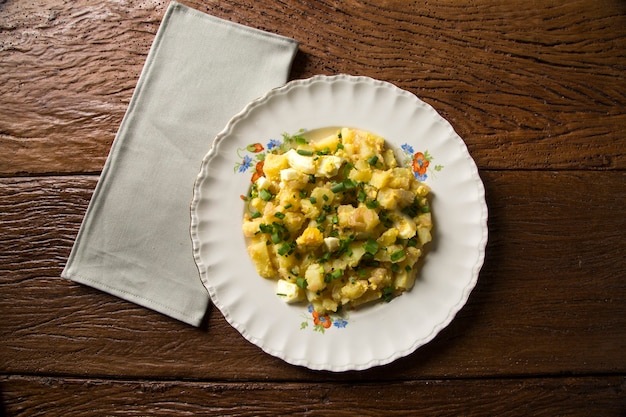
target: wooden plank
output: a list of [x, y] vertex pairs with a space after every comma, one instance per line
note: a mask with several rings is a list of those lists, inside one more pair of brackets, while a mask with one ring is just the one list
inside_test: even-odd
[[623, 376], [604, 377], [482, 380], [421, 380], [380, 384], [355, 381], [348, 383], [288, 383], [254, 382], [232, 383], [164, 381], [125, 381], [47, 377], [1, 376], [0, 381], [7, 414], [15, 417], [28, 416], [70, 415], [80, 417], [109, 415], [142, 416], [224, 415], [233, 416], [284, 415], [387, 416], [424, 415], [451, 416], [558, 416], [583, 417], [592, 416], [615, 417], [622, 416], [626, 408]]
[[[626, 64], [626, 13], [618, 1], [542, 2], [542, 7], [524, 7], [495, 0], [486, 0], [467, 8], [454, 0], [427, 4], [386, 1], [344, 2], [336, 5], [299, 2], [217, 0], [185, 2], [195, 8], [226, 19], [297, 39], [301, 45], [290, 78], [301, 78], [319, 74], [351, 73], [387, 80], [422, 97], [450, 121], [467, 143], [480, 168], [498, 169], [625, 169], [626, 140], [622, 132], [626, 123], [626, 84], [621, 80]], [[101, 170], [168, 2], [155, 1], [99, 2], [54, 0], [43, 3], [10, 1], [3, 4], [0, 31], [0, 161], [0, 176], [59, 173], [95, 173]]]
[[[395, 363], [358, 374], [360, 378], [467, 377], [551, 374], [626, 373], [626, 273], [623, 252], [626, 243], [623, 231], [626, 215], [625, 172], [482, 172], [488, 197], [490, 238], [485, 264], [476, 288], [464, 310], [433, 342]], [[97, 177], [87, 176], [0, 179], [0, 281], [2, 325], [0, 329], [0, 373], [37, 374], [101, 375], [120, 377], [160, 377], [221, 379], [325, 379], [331, 376], [287, 365], [244, 340], [214, 308], [208, 315], [207, 325], [198, 330], [98, 291], [58, 278], [77, 232]], [[335, 378], [354, 378], [353, 372]]]

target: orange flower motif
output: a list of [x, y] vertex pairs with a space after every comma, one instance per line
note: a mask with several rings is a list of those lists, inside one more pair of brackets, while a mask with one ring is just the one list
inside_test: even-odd
[[312, 313], [314, 323], [316, 326], [320, 325], [327, 329], [332, 325], [331, 319], [330, 319], [329, 315], [320, 315], [318, 312], [314, 311]]
[[427, 173], [426, 172], [429, 165], [429, 161], [426, 158], [422, 152], [418, 152], [414, 154], [412, 165], [413, 171], [417, 173], [421, 176], [422, 176]]
[[256, 163], [255, 167], [255, 171], [253, 175], [252, 176], [251, 181], [254, 182], [263, 175], [263, 169], [264, 161], [260, 161]]

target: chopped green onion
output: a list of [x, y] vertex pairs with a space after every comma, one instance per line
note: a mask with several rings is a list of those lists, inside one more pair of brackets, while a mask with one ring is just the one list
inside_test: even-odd
[[404, 250], [400, 250], [391, 254], [390, 258], [392, 262], [396, 262], [402, 259], [406, 256]]
[[378, 156], [374, 155], [367, 159], [367, 161], [368, 163], [373, 166], [378, 162]]
[[287, 255], [293, 250], [293, 248], [292, 244], [286, 242], [284, 243], [283, 243], [277, 251], [278, 254], [282, 256]]
[[307, 156], [311, 156], [313, 155], [313, 151], [302, 149], [298, 149], [296, 152], [300, 155]]
[[345, 185], [342, 181], [341, 183], [337, 183], [331, 186], [331, 191], [334, 193], [345, 191]]
[[358, 192], [357, 196], [357, 200], [360, 202], [365, 202], [367, 197], [367, 195], [364, 190], [360, 189]]
[[273, 215], [276, 217], [280, 219], [284, 219], [285, 218], [285, 214], [281, 212], [277, 212]]
[[250, 214], [251, 219], [255, 219], [260, 217], [263, 215], [260, 212], [255, 210], [255, 211]]
[[394, 288], [391, 286], [387, 286], [389, 287], [385, 287], [382, 292], [382, 299], [386, 302], [387, 302], [391, 301], [394, 297]]
[[291, 205], [293, 204], [289, 203], [285, 205], [284, 208], [287, 209], [291, 208], [293, 206]]
[[262, 200], [267, 201], [271, 200], [273, 196], [270, 192], [265, 189], [263, 189], [259, 192], [259, 196]]
[[330, 275], [332, 279], [336, 279], [342, 276], [343, 274], [343, 270], [341, 269], [336, 269], [330, 273]]
[[377, 242], [370, 238], [363, 244], [363, 247], [367, 253], [372, 254], [370, 255], [375, 255], [378, 250], [379, 246]]
[[349, 179], [347, 179], [343, 181], [346, 190], [356, 188], [357, 184], [353, 180]]
[[317, 200], [315, 197], [310, 197], [309, 200], [312, 204], [316, 204]]
[[371, 201], [367, 201], [366, 203], [366, 207], [369, 209], [374, 209], [378, 208], [380, 204], [378, 201], [379, 200], [373, 200]]
[[302, 277], [300, 277], [296, 279], [296, 284], [299, 288], [304, 289], [305, 289], [308, 287], [308, 283], [306, 279]]
[[429, 206], [422, 206], [421, 209], [422, 213], [429, 213], [430, 211], [430, 210]]
[[273, 228], [271, 225], [266, 225], [268, 224], [261, 223], [259, 226], [259, 230], [263, 233], [272, 233], [274, 229]]
[[277, 244], [281, 242], [282, 240], [282, 238], [278, 232], [273, 232], [271, 236], [271, 239], [274, 244]]
[[328, 201], [329, 199], [328, 195], [324, 194], [323, 193], [322, 198], [325, 200], [323, 201]]
[[332, 225], [333, 224], [338, 224], [339, 220], [337, 215], [336, 215], [331, 218]]
[[308, 192], [304, 189], [303, 189], [299, 191], [299, 195], [301, 199], [304, 199], [306, 197], [307, 193]]

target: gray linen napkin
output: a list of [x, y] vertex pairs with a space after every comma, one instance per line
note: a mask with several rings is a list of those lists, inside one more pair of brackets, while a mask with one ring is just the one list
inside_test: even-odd
[[190, 206], [194, 183], [203, 157], [217, 133], [225, 126], [230, 117], [242, 109], [249, 101], [286, 82], [298, 45], [294, 40], [218, 19], [173, 1], [169, 5], [148, 56], [128, 109], [117, 134], [65, 268], [62, 277], [90, 286], [196, 326], [201, 323], [209, 303], [209, 296], [202, 284], [193, 258], [190, 234]]

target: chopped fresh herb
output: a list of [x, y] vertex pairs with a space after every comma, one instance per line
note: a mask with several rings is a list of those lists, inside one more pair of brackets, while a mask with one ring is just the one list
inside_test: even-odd
[[331, 220], [332, 224], [338, 224], [339, 220], [337, 215], [333, 215], [335, 216], [332, 216]]
[[386, 302], [387, 302], [391, 301], [394, 297], [394, 289], [392, 286], [388, 286], [383, 289], [381, 298]]
[[277, 251], [278, 255], [285, 256], [291, 254], [295, 248], [294, 249], [294, 245], [295, 244], [286, 242], [281, 245]]
[[284, 208], [287, 209], [291, 208], [293, 206], [291, 205], [293, 204], [289, 203], [285, 205]]
[[306, 138], [302, 136], [298, 135], [295, 135], [294, 138], [297, 144], [302, 145], [307, 144], [308, 142]]
[[313, 151], [302, 149], [298, 149], [296, 152], [300, 155], [307, 156], [311, 156], [313, 155]]
[[273, 197], [272, 193], [266, 190], [267, 189], [263, 189], [259, 192], [259, 196], [262, 200], [267, 201], [271, 200]]
[[282, 240], [282, 239], [281, 235], [277, 232], [273, 232], [271, 236], [271, 239], [274, 244], [277, 244], [281, 242]]
[[400, 250], [391, 254], [390, 258], [392, 262], [396, 262], [404, 258], [406, 255], [404, 250]]
[[345, 190], [345, 186], [343, 182], [339, 183], [336, 183], [331, 186], [331, 190], [333, 193], [337, 193], [341, 192]]
[[317, 199], [314, 197], [310, 197], [309, 200], [312, 204], [316, 204], [317, 203]]
[[374, 155], [367, 159], [367, 161], [368, 163], [373, 166], [378, 162], [378, 156]]
[[300, 190], [299, 191], [299, 195], [301, 199], [304, 199], [306, 197], [307, 193], [308, 192], [304, 189]]
[[324, 194], [323, 193], [322, 198], [325, 200], [323, 201], [328, 201], [329, 199], [328, 195]]
[[370, 238], [363, 244], [363, 246], [366, 252], [372, 255], [375, 255], [379, 248], [378, 244], [374, 239]]
[[424, 213], [429, 213], [430, 211], [430, 207], [428, 206], [422, 206], [421, 208], [421, 212]]
[[308, 287], [308, 283], [306, 279], [302, 277], [300, 277], [296, 279], [296, 284], [299, 288], [304, 289], [305, 289]]
[[330, 275], [332, 279], [336, 279], [342, 276], [343, 274], [343, 270], [341, 269], [336, 269], [330, 273]]
[[363, 189], [359, 189], [357, 196], [357, 200], [360, 202], [365, 202], [367, 197], [367, 195]]
[[378, 208], [380, 204], [377, 200], [366, 201], [366, 207], [369, 209], [374, 209]]
[[258, 211], [257, 210], [253, 211], [250, 215], [251, 219], [255, 219], [260, 217], [263, 215]]
[[276, 217], [280, 219], [284, 219], [285, 218], [285, 214], [281, 212], [277, 212], [273, 215]]
[[268, 224], [261, 223], [259, 226], [259, 230], [263, 233], [272, 233], [274, 229], [273, 228], [271, 225], [266, 225]]
[[357, 186], [356, 182], [350, 179], [347, 179], [343, 181], [346, 190], [353, 189], [357, 187]]

